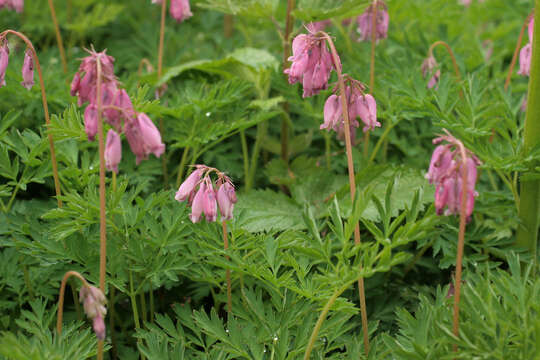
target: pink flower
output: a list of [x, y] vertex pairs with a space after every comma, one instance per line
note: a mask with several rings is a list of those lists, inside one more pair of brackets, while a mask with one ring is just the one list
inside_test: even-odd
[[200, 221], [204, 206], [205, 201], [206, 185], [204, 181], [200, 183], [199, 190], [195, 194], [192, 201], [191, 206], [191, 210], [190, 219], [194, 224]]
[[124, 130], [129, 144], [132, 151], [136, 156], [136, 164], [138, 165], [143, 159], [147, 159], [149, 154], [153, 153], [156, 157], [160, 157], [165, 150], [165, 145], [162, 143], [159, 131], [145, 113], [139, 113], [135, 119], [126, 122]]
[[333, 94], [325, 101], [324, 112], [324, 123], [320, 127], [321, 131], [323, 128], [328, 130], [333, 129], [333, 130], [337, 129], [341, 121], [343, 112], [341, 103], [340, 99], [337, 95]]
[[233, 218], [233, 213], [234, 205], [237, 201], [237, 199], [234, 187], [230, 182], [224, 182], [219, 188], [217, 192], [217, 200], [220, 212], [222, 216], [222, 220], [229, 220]]
[[534, 26], [534, 16], [531, 16], [529, 21], [528, 28], [528, 33], [529, 41], [531, 44], [533, 40]]
[[372, 95], [368, 94], [361, 96], [357, 97], [356, 101], [358, 114], [365, 125], [362, 132], [367, 132], [368, 130], [372, 130], [376, 127], [380, 127], [382, 125], [377, 121], [376, 110], [376, 102]]
[[30, 49], [26, 49], [22, 70], [23, 82], [20, 83], [27, 89], [30, 90], [34, 84], [34, 67], [32, 53]]
[[182, 22], [193, 15], [191, 12], [190, 7], [189, 0], [171, 0], [170, 5], [170, 13], [173, 18], [178, 22]]
[[287, 59], [292, 62], [290, 69], [283, 70], [289, 77], [289, 83], [293, 84], [302, 80], [303, 88], [303, 97], [307, 97], [315, 95], [327, 88], [331, 70], [335, 68], [332, 57], [326, 45], [325, 40], [313, 33], [307, 34], [299, 34], [293, 41], [292, 48], [294, 54]]
[[105, 340], [106, 332], [106, 328], [103, 317], [102, 316], [98, 314], [93, 320], [93, 329], [95, 333], [97, 338], [100, 340]]
[[389, 17], [386, 5], [382, 1], [378, 1], [375, 5], [370, 5], [363, 14], [359, 15], [357, 19], [358, 27], [358, 31], [360, 35], [359, 41], [370, 41], [372, 37], [373, 31], [373, 18], [375, 11], [375, 6], [377, 6], [376, 16], [375, 23], [375, 37], [376, 41], [387, 38], [387, 35], [389, 23]]
[[426, 58], [422, 64], [421, 69], [423, 77], [426, 78], [427, 76], [431, 76], [431, 77], [428, 83], [427, 87], [431, 89], [431, 88], [435, 87], [438, 83], [441, 73], [439, 69], [435, 70], [436, 69], [438, 65], [435, 59], [431, 54], [428, 58]]
[[217, 217], [217, 208], [216, 195], [214, 190], [213, 185], [209, 177], [206, 177], [203, 181], [206, 183], [205, 190], [203, 194], [203, 209], [205, 216], [206, 222], [212, 222], [216, 221]]
[[98, 130], [98, 114], [97, 107], [91, 103], [85, 110], [84, 115], [84, 119], [85, 131], [87, 134], [89, 141], [93, 141]]
[[23, 11], [24, 5], [24, 0], [3, 0], [1, 1], [0, 2], [0, 8], [1, 8], [5, 7], [9, 9], [14, 10], [19, 13]]
[[184, 201], [189, 198], [190, 194], [194, 191], [204, 171], [204, 168], [198, 168], [191, 173], [188, 177], [180, 186], [174, 198], [178, 201]]
[[110, 129], [107, 134], [106, 146], [104, 154], [106, 166], [107, 170], [113, 171], [118, 174], [118, 165], [121, 161], [122, 153], [121, 141], [120, 137], [114, 130]]
[[[462, 143], [447, 132], [446, 134], [432, 141], [437, 144], [443, 141], [448, 142], [448, 144], [437, 146], [433, 153], [430, 165], [429, 170], [426, 176], [430, 183], [435, 184], [436, 188], [435, 195], [435, 207], [438, 215], [444, 215], [460, 214], [462, 197], [464, 188], [463, 179], [464, 171], [467, 170], [466, 187], [466, 209], [465, 214], [468, 219], [471, 216], [474, 208], [475, 197], [479, 195], [475, 190], [477, 178], [477, 167], [480, 163], [477, 157], [464, 147]], [[465, 151], [466, 159], [462, 158]]]
[[471, 4], [472, 0], [459, 0], [460, 4], [461, 4], [465, 6], [469, 6]]
[[5, 75], [9, 61], [9, 49], [6, 41], [0, 48], [0, 87], [5, 86], [6, 84], [5, 79]]
[[107, 301], [101, 290], [93, 286], [84, 286], [80, 289], [79, 298], [80, 302], [82, 302], [85, 313], [89, 319], [93, 320], [93, 328], [99, 340], [103, 340], [105, 337], [105, 329], [104, 318], [107, 312], [105, 305]]
[[532, 52], [532, 47], [531, 43], [529, 43], [523, 47], [520, 51], [519, 59], [520, 67], [518, 73], [518, 74], [526, 76], [529, 76], [530, 72], [530, 67]]

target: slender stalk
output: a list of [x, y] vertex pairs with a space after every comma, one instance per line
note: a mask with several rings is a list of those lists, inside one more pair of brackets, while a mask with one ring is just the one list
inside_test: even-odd
[[[230, 269], [227, 268], [226, 271], [227, 294], [227, 310], [228, 314], [232, 314], [232, 299], [231, 278]], [[225, 251], [227, 252], [229, 245], [228, 238], [226, 221], [224, 220], [222, 223], [224, 246]], [[229, 260], [229, 256], [226, 256], [226, 259]]]
[[[461, 160], [462, 190], [462, 194], [460, 212], [460, 218], [458, 240], [458, 244], [456, 264], [455, 293], [454, 297], [453, 316], [453, 333], [457, 338], [459, 335], [459, 308], [461, 288], [462, 268], [462, 263], [464, 247], [465, 229], [466, 228], [467, 214], [468, 179], [467, 156], [466, 151], [463, 144], [459, 143], [459, 149], [461, 153]], [[453, 346], [454, 351], [457, 351], [457, 345]]]
[[51, 14], [51, 16], [55, 29], [56, 37], [60, 54], [62, 65], [63, 71], [66, 75], [68, 71], [67, 67], [67, 63], [63, 42], [62, 37], [60, 31], [53, 2], [53, 0], [48, 0], [48, 3]]
[[439, 45], [442, 45], [447, 51], [451, 58], [454, 70], [459, 83], [461, 80], [461, 74], [454, 54], [451, 48], [446, 42], [439, 40], [438, 40], [431, 45], [428, 51], [428, 56], [433, 56], [433, 52], [435, 47]]
[[30, 300], [33, 300], [34, 298], [34, 294], [33, 287], [30, 280], [30, 277], [28, 269], [26, 265], [23, 265], [24, 282], [25, 282], [29, 295]]
[[114, 330], [115, 326], [114, 318], [115, 316], [115, 310], [114, 306], [115, 302], [115, 296], [116, 288], [113, 286], [111, 286], [108, 305], [109, 315], [109, 331], [111, 339], [112, 351], [112, 358], [117, 358], [116, 342], [116, 338]]
[[60, 290], [58, 306], [57, 315], [57, 320], [56, 329], [59, 335], [62, 331], [63, 309], [65, 294], [65, 289], [68, 279], [73, 276], [79, 279], [83, 284], [83, 286], [89, 287], [89, 284], [83, 276], [79, 273], [75, 271], [69, 271], [65, 273], [65, 274], [62, 280]]
[[[165, 24], [167, 0], [162, 0], [160, 28], [160, 30], [158, 56], [157, 72], [158, 82], [162, 75], [164, 43]], [[165, 188], [169, 187], [168, 186], [168, 181], [167, 158], [167, 154], [166, 149], [162, 155], [162, 168]], [[160, 132], [163, 137], [164, 131], [164, 125], [163, 118], [159, 119]], [[158, 89], [156, 93], [159, 99], [160, 95], [161, 97], [160, 89]]]
[[[376, 24], [378, 8], [378, 1], [374, 0], [371, 6], [373, 10], [372, 22], [371, 43], [370, 69], [370, 78], [369, 89], [372, 94], [374, 93], [375, 71], [375, 61], [376, 39]], [[369, 150], [370, 130], [367, 130], [364, 135], [363, 154], [365, 158], [367, 158]]]
[[[349, 180], [351, 201], [354, 201], [355, 197], [356, 188], [354, 166], [352, 152], [352, 147], [350, 129], [350, 122], [348, 112], [345, 85], [341, 67], [337, 52], [333, 41], [329, 35], [323, 32], [322, 31], [323, 36], [328, 42], [338, 77], [338, 81], [340, 92], [340, 97], [342, 108], [342, 113], [344, 120], [344, 128]], [[366, 355], [369, 353], [369, 346], [368, 325], [366, 308], [364, 284], [363, 276], [358, 279], [358, 284], [363, 333], [363, 337]], [[361, 240], [360, 235], [359, 223], [355, 223], [354, 238], [355, 244], [359, 244]]]
[[240, 130], [240, 135], [242, 150], [243, 158], [244, 176], [245, 178], [244, 183], [246, 184], [248, 183], [249, 173], [249, 156], [247, 142], [245, 132], [244, 130]]
[[152, 287], [149, 288], [151, 289], [150, 292], [149, 296], [150, 298], [150, 322], [153, 322], [154, 320], [154, 313], [155, 309], [154, 298], [154, 292], [152, 289]]
[[[105, 181], [105, 166], [104, 151], [105, 149], [103, 127], [102, 110], [102, 98], [101, 94], [102, 74], [102, 66], [100, 57], [98, 56], [96, 61], [97, 67], [97, 86], [96, 90], [97, 104], [98, 130], [99, 153], [100, 163], [100, 168], [99, 173], [100, 177], [99, 184], [100, 210], [100, 273], [99, 282], [101, 291], [105, 294], [106, 292], [106, 222], [106, 204]], [[97, 356], [98, 360], [103, 359], [103, 340], [98, 340], [98, 352]]]
[[233, 16], [229, 14], [225, 14], [224, 17], [224, 34], [225, 38], [231, 38], [233, 34], [234, 26], [234, 18]]
[[376, 144], [374, 149], [369, 159], [368, 164], [374, 163], [373, 162], [380, 149], [381, 145], [387, 143], [386, 139], [391, 130], [396, 124], [397, 126], [397, 122], [386, 126], [384, 131], [380, 138]]
[[188, 154], [190, 149], [187, 145], [184, 149], [180, 164], [177, 175], [176, 184], [176, 188], [178, 188], [180, 186], [183, 175], [185, 164], [186, 166], [187, 156]]
[[257, 132], [256, 137], [251, 156], [251, 162], [249, 170], [249, 175], [246, 182], [245, 187], [246, 191], [250, 190], [255, 180], [256, 171], [257, 167], [257, 164], [259, 157], [261, 145], [266, 135], [268, 123], [265, 121], [257, 125]]
[[[287, 68], [290, 65], [288, 59], [290, 55], [290, 38], [292, 30], [294, 19], [292, 15], [292, 11], [295, 5], [295, 0], [287, 0], [287, 9], [286, 18], [285, 33], [283, 39], [283, 69]], [[281, 156], [287, 165], [288, 164], [289, 156], [289, 127], [288, 123], [287, 118], [283, 118], [281, 126]], [[284, 112], [288, 114], [289, 112], [289, 104], [284, 102], [283, 107]]]
[[529, 14], [523, 24], [521, 28], [519, 36], [516, 45], [513, 55], [512, 59], [507, 76], [505, 81], [504, 88], [506, 90], [507, 90], [510, 83], [514, 68], [515, 67], [520, 50], [525, 30], [530, 20], [531, 16], [533, 16], [533, 14]]
[[[521, 219], [521, 224], [518, 229], [516, 243], [519, 246], [529, 249], [535, 263], [537, 262], [537, 249], [540, 206], [540, 180], [536, 179], [528, 179], [521, 177], [521, 187], [519, 211], [519, 215]], [[531, 150], [540, 144], [540, 40], [540, 31], [538, 31], [538, 26], [534, 26], [534, 33], [532, 43], [532, 53], [530, 77], [528, 91], [528, 101], [523, 138], [524, 136], [523, 145], [524, 156], [527, 156]], [[540, 12], [535, 11], [534, 18], [535, 24], [540, 23]], [[540, 8], [540, 0], [535, 0], [536, 8]], [[538, 166], [537, 162], [531, 167]]]
[[74, 300], [77, 317], [78, 320], [82, 320], [82, 315], [79, 303], [79, 299], [78, 294], [74, 286], [73, 285], [73, 281], [70, 285], [72, 292], [72, 296]]
[[[135, 327], [136, 330], [140, 329], [140, 325], [139, 314], [137, 306], [136, 293], [134, 290], [133, 277], [131, 269], [129, 272], [130, 292], [130, 296], [131, 302], [134, 321]], [[137, 344], [141, 344], [141, 340], [139, 337], [137, 340]], [[142, 356], [140, 357], [144, 359], [144, 356], [140, 355]]]
[[[31, 51], [38, 75], [39, 79], [42, 98], [42, 102], [47, 129], [50, 127], [50, 119], [44, 82], [43, 80], [43, 76], [36, 50], [30, 40], [22, 33], [12, 30], [6, 30], [0, 34], [0, 40], [9, 34], [13, 34], [23, 40]], [[58, 207], [61, 209], [62, 205], [60, 183], [59, 179], [57, 162], [56, 157], [54, 143], [52, 134], [48, 131], [48, 137], [51, 156], [52, 168]]]

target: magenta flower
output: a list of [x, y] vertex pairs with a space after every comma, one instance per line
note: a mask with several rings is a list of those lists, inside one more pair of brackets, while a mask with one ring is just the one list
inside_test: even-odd
[[110, 129], [107, 134], [106, 145], [104, 156], [107, 170], [113, 171], [118, 174], [118, 164], [120, 163], [122, 154], [121, 140], [120, 137], [114, 130]]
[[153, 153], [158, 159], [165, 150], [165, 145], [162, 143], [159, 131], [147, 115], [143, 113], [139, 113], [135, 119], [127, 122], [124, 129], [128, 142], [132, 151], [136, 156], [136, 164], [138, 165], [143, 159], [147, 159], [149, 154]]
[[191, 12], [190, 7], [189, 0], [171, 0], [170, 5], [170, 13], [173, 18], [178, 22], [182, 22], [193, 15]]
[[308, 34], [300, 34], [293, 40], [292, 49], [294, 54], [287, 59], [292, 62], [290, 69], [284, 70], [284, 74], [288, 74], [289, 83], [292, 84], [302, 81], [303, 87], [303, 97], [307, 97], [315, 95], [328, 87], [328, 83], [331, 71], [335, 66], [333, 62], [332, 57], [327, 47], [324, 39], [312, 31]]
[[[366, 132], [382, 125], [377, 121], [376, 102], [372, 95], [364, 93], [365, 85], [356, 80], [347, 77], [346, 81], [350, 84], [346, 88], [347, 105], [350, 125], [351, 127], [350, 132], [354, 134], [359, 126], [358, 117], [364, 122], [363, 132]], [[324, 123], [319, 127], [322, 129], [333, 130], [337, 132], [339, 137], [342, 138], [344, 127], [343, 110], [340, 97], [336, 94], [332, 94], [326, 101], [324, 109]], [[354, 140], [354, 135], [350, 137]]]
[[519, 75], [528, 76], [530, 75], [530, 66], [532, 54], [532, 47], [531, 43], [529, 43], [523, 47], [520, 51], [519, 59], [520, 67], [518, 73]]
[[475, 199], [479, 195], [475, 190], [477, 178], [477, 166], [481, 164], [477, 157], [464, 147], [462, 143], [445, 130], [446, 134], [433, 140], [433, 144], [438, 144], [445, 140], [447, 144], [437, 146], [433, 153], [428, 172], [426, 176], [430, 183], [436, 185], [435, 198], [435, 207], [438, 215], [451, 215], [460, 213], [463, 190], [463, 173], [466, 169], [467, 174], [466, 199], [466, 216], [469, 220], [473, 212]]
[[0, 9], [5, 7], [6, 8], [12, 10], [14, 10], [19, 13], [23, 11], [24, 5], [24, 0], [1, 0], [0, 3]]
[[9, 49], [7, 44], [4, 40], [4, 44], [0, 47], [0, 87], [5, 86], [6, 84], [5, 80], [5, 76], [9, 61]]
[[89, 319], [93, 320], [93, 328], [99, 340], [103, 340], [105, 337], [105, 325], [103, 320], [107, 312], [105, 305], [107, 301], [101, 290], [93, 286], [83, 286], [80, 290], [79, 296], [80, 302], [82, 302], [85, 313]]
[[90, 104], [85, 110], [84, 115], [84, 119], [85, 131], [87, 134], [89, 141], [93, 141], [98, 130], [98, 115], [97, 106]]
[[[199, 222], [203, 213], [207, 222], [217, 221], [218, 207], [223, 221], [232, 219], [234, 205], [237, 201], [236, 194], [231, 179], [223, 173], [216, 169], [202, 165], [196, 165], [196, 169], [182, 184], [175, 195], [175, 199], [180, 202], [188, 200], [188, 203], [191, 208], [191, 213], [190, 218], [193, 223]], [[211, 180], [211, 173], [217, 174], [217, 180], [215, 184]]]
[[359, 41], [370, 41], [373, 34], [373, 17], [375, 13], [375, 8], [376, 6], [375, 33], [375, 37], [376, 41], [387, 38], [387, 35], [389, 23], [389, 17], [386, 5], [383, 1], [377, 1], [376, 3], [369, 6], [364, 13], [357, 17], [358, 31], [360, 35]]
[[528, 28], [528, 33], [529, 41], [531, 44], [533, 40], [534, 26], [534, 16], [531, 16], [529, 21]]
[[421, 68], [422, 74], [424, 78], [430, 76], [430, 80], [428, 82], [427, 87], [430, 89], [437, 86], [441, 74], [440, 69], [436, 69], [438, 65], [434, 57], [431, 55], [426, 58], [422, 64]]
[[22, 70], [23, 82], [20, 83], [27, 89], [30, 90], [34, 84], [34, 67], [32, 53], [30, 49], [26, 49]]

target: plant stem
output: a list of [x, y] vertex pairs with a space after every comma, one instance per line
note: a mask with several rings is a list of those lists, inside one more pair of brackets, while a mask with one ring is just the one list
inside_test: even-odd
[[[334, 44], [330, 36], [324, 32], [322, 33], [329, 45], [333, 59], [334, 64], [338, 77], [338, 81], [340, 92], [340, 96], [342, 108], [342, 115], [344, 119], [344, 128], [346, 149], [351, 201], [354, 202], [356, 189], [354, 168], [350, 130], [350, 123], [348, 113], [346, 94], [345, 85], [341, 67], [337, 52]], [[363, 337], [366, 356], [368, 355], [369, 351], [368, 325], [366, 308], [364, 284], [363, 277], [359, 277], [358, 284], [363, 333]], [[360, 234], [359, 223], [355, 223], [354, 238], [355, 244], [360, 244]]]
[[[456, 265], [455, 292], [454, 296], [453, 317], [453, 333], [457, 338], [459, 335], [459, 308], [461, 288], [462, 266], [463, 253], [464, 249], [465, 227], [466, 229], [467, 215], [468, 178], [467, 157], [466, 150], [461, 142], [459, 144], [459, 149], [461, 153], [461, 160], [462, 190], [460, 213], [460, 218], [458, 239], [458, 243]], [[453, 348], [456, 353], [457, 350], [457, 345], [454, 345]]]
[[48, 0], [49, 8], [50, 8], [51, 16], [55, 29], [56, 37], [60, 54], [62, 65], [63, 71], [66, 75], [68, 71], [67, 66], [67, 62], [64, 47], [63, 42], [58, 23], [54, 6], [53, 1], [54, 0]]
[[247, 142], [245, 132], [244, 130], [240, 130], [240, 137], [241, 141], [243, 158], [244, 174], [245, 179], [244, 181], [246, 185], [248, 183], [249, 173], [249, 156]]
[[114, 330], [115, 324], [114, 320], [115, 314], [115, 310], [114, 306], [115, 302], [115, 292], [116, 288], [113, 286], [111, 286], [109, 300], [108, 309], [109, 307], [109, 331], [111, 339], [112, 351], [112, 357], [117, 359], [116, 340]]
[[230, 14], [225, 14], [224, 17], [224, 34], [225, 38], [231, 38], [233, 34], [234, 26], [234, 17]]
[[[533, 257], [535, 265], [537, 261], [537, 250], [540, 204], [540, 180], [536, 179], [525, 179], [522, 174], [521, 181], [521, 186], [519, 215], [521, 219], [521, 223], [518, 229], [516, 243], [517, 245], [528, 249]], [[529, 155], [532, 149], [540, 144], [540, 45], [540, 31], [538, 31], [538, 26], [534, 26], [534, 33], [532, 43], [532, 55], [530, 77], [528, 91], [528, 102], [523, 137], [523, 152], [525, 157]], [[537, 25], [540, 21], [540, 12], [535, 11], [534, 20]], [[540, 9], [540, 0], [535, 0], [536, 9]], [[538, 166], [538, 161], [530, 167]]]
[[325, 140], [325, 153], [326, 163], [326, 167], [329, 171], [331, 168], [331, 138], [329, 133], [327, 132], [323, 132]]
[[151, 282], [150, 285], [150, 295], [149, 293], [150, 301], [150, 322], [153, 322], [154, 320], [154, 311], [155, 307], [154, 300], [154, 292], [152, 289]]
[[246, 191], [250, 190], [254, 182], [260, 150], [261, 145], [266, 135], [268, 123], [265, 121], [258, 124], [257, 129], [256, 137], [251, 156], [251, 162], [249, 170], [249, 176], [245, 185], [245, 189]]
[[[99, 151], [100, 167], [99, 173], [100, 177], [99, 184], [100, 212], [100, 273], [99, 282], [101, 291], [105, 294], [106, 292], [106, 282], [105, 284], [106, 276], [106, 204], [105, 181], [105, 166], [104, 151], [105, 149], [103, 127], [102, 110], [102, 98], [101, 94], [102, 74], [102, 66], [100, 56], [98, 56], [96, 60], [97, 70], [97, 86], [96, 90], [97, 104], [98, 130]], [[98, 340], [98, 360], [103, 359], [103, 340]]]
[[24, 282], [25, 282], [29, 295], [30, 300], [33, 300], [34, 298], [34, 294], [33, 287], [30, 280], [30, 277], [28, 269], [26, 265], [23, 265]]
[[[227, 294], [227, 310], [228, 314], [232, 314], [232, 299], [231, 278], [230, 269], [227, 268], [226, 271]], [[226, 222], [224, 219], [222, 222], [223, 237], [224, 243], [224, 249], [226, 253], [229, 247], [227, 228]], [[226, 259], [229, 260], [229, 256], [226, 256]]]
[[[373, 9], [371, 33], [371, 45], [370, 68], [370, 77], [369, 90], [372, 95], [374, 93], [375, 71], [375, 61], [376, 39], [376, 28], [378, 7], [377, 0], [374, 0], [371, 8]], [[370, 130], [367, 130], [364, 135], [364, 142], [363, 151], [364, 159], [368, 157], [369, 150]]]
[[[157, 70], [158, 82], [162, 75], [163, 60], [164, 44], [165, 22], [166, 16], [166, 12], [167, 0], [162, 0], [160, 28], [159, 44], [158, 53], [158, 59]], [[168, 186], [168, 179], [167, 158], [167, 154], [166, 149], [162, 155], [162, 167], [164, 183], [164, 187], [167, 188]], [[160, 131], [161, 135], [164, 136], [164, 125], [163, 118], [160, 117], [159, 121]], [[159, 87], [156, 92], [158, 99], [161, 95]]]
[[63, 308], [65, 295], [65, 289], [68, 279], [73, 276], [79, 279], [83, 284], [83, 286], [89, 287], [90, 286], [84, 277], [79, 273], [75, 271], [67, 271], [64, 276], [61, 283], [57, 313], [57, 322], [56, 329], [59, 335], [62, 331]]
[[[283, 69], [287, 68], [290, 65], [288, 59], [290, 55], [290, 38], [292, 30], [294, 19], [292, 15], [292, 11], [295, 5], [295, 0], [287, 0], [287, 10], [286, 17], [285, 32], [283, 40]], [[288, 164], [289, 156], [289, 127], [287, 119], [283, 117], [281, 127], [281, 156], [285, 163]], [[290, 113], [289, 112], [289, 105], [287, 102], [283, 104], [283, 109], [286, 114]]]
[[[51, 126], [50, 121], [49, 113], [42, 72], [36, 50], [30, 40], [22, 33], [12, 30], [6, 30], [0, 34], [0, 38], [4, 37], [8, 34], [12, 34], [23, 40], [31, 51], [38, 75], [39, 79], [42, 98], [42, 102], [47, 129]], [[59, 179], [57, 162], [56, 157], [54, 143], [52, 134], [48, 131], [48, 137], [51, 156], [52, 168], [58, 207], [61, 209], [62, 205], [60, 183]]]
[[513, 72], [520, 50], [524, 33], [527, 26], [532, 15], [534, 14], [529, 14], [523, 24], [521, 28], [519, 36], [516, 45], [513, 55], [512, 59], [507, 76], [505, 81], [504, 88], [506, 90], [507, 90], [510, 83]]
[[[130, 293], [130, 296], [132, 308], [135, 327], [136, 330], [140, 329], [140, 323], [138, 310], [137, 305], [136, 294], [134, 290], [133, 279], [133, 275], [131, 270], [129, 270]], [[140, 344], [141, 340], [142, 339], [138, 338], [136, 343]]]
[[73, 281], [70, 285], [72, 292], [72, 296], [74, 300], [76, 313], [77, 313], [77, 318], [78, 320], [82, 320], [82, 314], [80, 308], [78, 294], [74, 286], [73, 285]]
[[444, 46], [451, 58], [453, 66], [458, 82], [461, 82], [461, 74], [454, 54], [451, 48], [446, 42], [440, 40], [435, 42], [434, 42], [430, 47], [428, 51], [428, 56], [433, 57], [433, 51], [436, 46], [440, 45]]
[[176, 188], [178, 188], [180, 186], [183, 175], [185, 164], [186, 166], [187, 157], [190, 149], [188, 145], [184, 149], [183, 153], [179, 167], [177, 175], [176, 184]]
[[141, 318], [143, 323], [145, 323], [147, 320], [147, 316], [146, 301], [144, 291], [140, 293], [141, 301]]

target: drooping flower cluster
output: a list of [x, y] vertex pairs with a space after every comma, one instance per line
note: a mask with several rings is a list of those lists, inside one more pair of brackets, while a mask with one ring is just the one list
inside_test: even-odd
[[[194, 15], [191, 13], [189, 0], [170, 0], [170, 5], [169, 10], [172, 17], [179, 23]], [[162, 4], [163, 0], [152, 0], [152, 4]]]
[[422, 64], [421, 69], [423, 77], [425, 78], [429, 76], [430, 78], [427, 86], [431, 89], [437, 85], [441, 75], [441, 71], [438, 69], [438, 65], [433, 55], [429, 55]]
[[[180, 202], [187, 200], [191, 210], [190, 218], [193, 223], [197, 223], [201, 220], [203, 213], [207, 222], [212, 222], [217, 220], [217, 209], [219, 208], [222, 220], [228, 220], [233, 218], [233, 209], [237, 199], [234, 187], [230, 178], [218, 170], [204, 165], [195, 165], [195, 169], [181, 185], [175, 195], [175, 199]], [[215, 183], [211, 180], [211, 172], [217, 174], [217, 179]]]
[[[387, 38], [389, 22], [389, 17], [386, 4], [383, 1], [377, 0], [367, 8], [365, 12], [357, 17], [358, 31], [360, 35], [359, 41], [371, 41], [373, 35], [373, 31], [375, 31], [375, 37], [376, 41]], [[375, 21], [375, 29], [373, 29], [373, 16], [376, 16]]]
[[88, 318], [93, 321], [93, 329], [98, 339], [103, 340], [105, 339], [106, 331], [104, 320], [107, 311], [105, 307], [107, 301], [101, 290], [93, 286], [84, 286], [80, 289], [79, 298], [83, 305], [84, 311]]
[[[463, 178], [464, 171], [466, 171], [466, 216], [468, 220], [472, 213], [474, 207], [475, 197], [479, 195], [475, 190], [475, 186], [477, 179], [477, 166], [481, 164], [477, 157], [464, 147], [462, 143], [445, 130], [446, 134], [439, 137], [433, 140], [433, 144], [439, 144], [434, 150], [426, 178], [431, 184], [435, 184], [436, 188], [435, 195], [435, 207], [438, 215], [446, 215], [459, 214], [460, 212], [464, 185]], [[444, 140], [447, 144], [441, 144]]]
[[14, 10], [19, 13], [23, 11], [24, 5], [24, 0], [0, 0], [0, 9], [5, 8], [9, 9], [10, 10]]
[[[377, 109], [376, 102], [373, 96], [364, 92], [365, 86], [360, 82], [351, 78], [347, 77], [346, 95], [349, 121], [350, 123], [351, 139], [355, 139], [356, 130], [359, 126], [359, 122], [356, 120], [359, 116], [364, 124], [363, 133], [371, 130], [382, 125], [377, 121]], [[324, 123], [319, 127], [322, 129], [333, 130], [337, 132], [339, 137], [343, 139], [344, 127], [345, 124], [343, 116], [343, 110], [337, 87], [334, 90], [336, 93], [331, 95], [327, 100], [324, 107]]]
[[105, 155], [106, 166], [109, 171], [118, 171], [118, 165], [121, 160], [121, 147], [120, 134], [124, 132], [132, 151], [136, 156], [137, 165], [151, 153], [158, 157], [164, 152], [165, 146], [162, 142], [160, 133], [153, 123], [146, 114], [136, 112], [126, 91], [118, 87], [118, 82], [114, 74], [114, 58], [108, 55], [104, 51], [99, 53], [93, 50], [86, 50], [91, 54], [83, 59], [78, 71], [74, 76], [71, 86], [71, 96], [78, 96], [78, 105], [81, 106], [88, 102], [84, 115], [85, 130], [90, 141], [93, 141], [98, 130], [98, 103], [97, 99], [98, 73], [98, 60], [101, 68], [101, 106], [103, 119], [114, 128], [108, 131]]
[[[328, 87], [328, 83], [332, 69], [336, 69], [333, 61], [332, 56], [328, 49], [324, 38], [316, 30], [315, 32], [312, 24], [307, 26], [309, 33], [296, 36], [292, 44], [292, 48], [293, 54], [287, 59], [292, 62], [291, 67], [283, 71], [288, 75], [289, 84], [293, 84], [302, 81], [303, 87], [303, 97], [309, 97], [317, 94]], [[341, 67], [341, 64], [336, 65]]]
[[525, 76], [530, 76], [530, 68], [532, 53], [532, 44], [534, 28], [534, 18], [535, 17], [531, 16], [529, 21], [528, 28], [528, 32], [529, 42], [520, 50], [519, 59], [520, 66], [518, 74]]
[[[21, 83], [26, 89], [30, 90], [34, 84], [34, 61], [31, 50], [27, 48], [25, 54], [22, 70], [23, 81]], [[7, 41], [4, 37], [0, 41], [0, 87], [6, 86], [5, 76], [7, 69], [9, 61], [9, 50]]]

